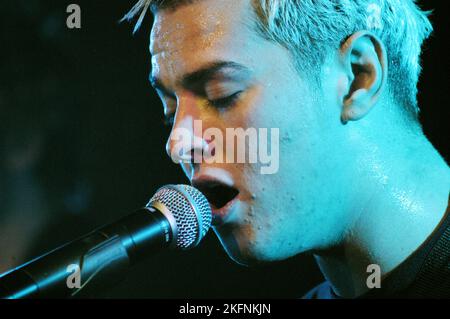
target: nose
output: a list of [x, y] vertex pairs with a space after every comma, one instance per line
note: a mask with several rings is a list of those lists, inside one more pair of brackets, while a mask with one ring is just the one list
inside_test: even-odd
[[186, 96], [178, 98], [177, 108], [171, 132], [166, 145], [166, 151], [167, 153], [174, 163], [178, 163], [182, 165], [185, 172], [188, 176], [192, 175], [196, 166], [202, 162], [202, 156], [208, 149], [208, 142], [203, 137], [203, 124], [201, 112], [194, 96]]

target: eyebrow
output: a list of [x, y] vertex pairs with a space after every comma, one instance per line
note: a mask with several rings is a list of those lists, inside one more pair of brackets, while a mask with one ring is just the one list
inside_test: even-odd
[[[225, 69], [233, 69], [234, 71], [247, 72], [251, 72], [248, 68], [241, 64], [235, 62], [229, 61], [217, 61], [208, 64], [200, 69], [186, 75], [182, 78], [180, 82], [183, 87], [192, 87], [201, 83], [205, 83], [210, 80], [219, 72]], [[169, 89], [167, 89], [159, 78], [154, 76], [150, 73], [149, 80], [153, 87], [168, 96], [175, 96]]]

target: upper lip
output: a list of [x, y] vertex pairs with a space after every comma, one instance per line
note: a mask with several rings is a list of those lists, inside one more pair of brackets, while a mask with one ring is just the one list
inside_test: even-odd
[[204, 194], [213, 209], [219, 209], [223, 207], [235, 198], [236, 198], [239, 193], [238, 189], [229, 181], [225, 181], [216, 177], [207, 175], [204, 175], [196, 177], [192, 180], [192, 186], [196, 188]]

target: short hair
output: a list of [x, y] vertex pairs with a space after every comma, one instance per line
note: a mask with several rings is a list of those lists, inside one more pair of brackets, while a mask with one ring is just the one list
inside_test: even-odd
[[[419, 109], [417, 103], [417, 85], [421, 69], [420, 64], [421, 47], [424, 41], [431, 33], [433, 29], [428, 17], [429, 13], [421, 10], [414, 0], [251, 0], [256, 14], [256, 29], [262, 37], [280, 44], [288, 49], [294, 57], [297, 69], [305, 70], [312, 65], [319, 67], [323, 63], [330, 48], [338, 48], [349, 36], [360, 30], [369, 30], [381, 39], [386, 48], [388, 59], [388, 88], [394, 100], [402, 106], [403, 112], [409, 119], [418, 120]], [[180, 5], [202, 0], [140, 0], [123, 19], [130, 20], [140, 12], [140, 16], [134, 31], [138, 29], [149, 7], [154, 14], [159, 10], [173, 9]]]

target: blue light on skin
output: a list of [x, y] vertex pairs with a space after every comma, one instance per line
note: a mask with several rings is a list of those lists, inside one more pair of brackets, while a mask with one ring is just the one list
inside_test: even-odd
[[[248, 0], [232, 1], [204, 0], [157, 13], [151, 37], [152, 75], [164, 85], [164, 91], [158, 90], [166, 113], [174, 113], [173, 128], [189, 128], [186, 124], [201, 119], [204, 129], [215, 127], [224, 131], [228, 127], [280, 128], [280, 166], [277, 175], [261, 175], [257, 164], [181, 164], [189, 179], [213, 168], [230, 176], [239, 193], [239, 199], [228, 216], [225, 224], [214, 229], [226, 251], [235, 261], [244, 264], [281, 260], [305, 252], [314, 252], [324, 274], [332, 283], [336, 293], [347, 298], [364, 293], [367, 264], [379, 264], [384, 275], [395, 268], [423, 243], [442, 218], [448, 203], [450, 174], [446, 163], [418, 128], [409, 126], [387, 89], [386, 77], [388, 73], [387, 56], [383, 43], [370, 32], [356, 32], [339, 48], [328, 52], [319, 77], [320, 87], [307, 75], [297, 72], [287, 49], [258, 36], [246, 21], [252, 21], [253, 10]], [[219, 110], [206, 106], [208, 99], [216, 99], [220, 96], [202, 96], [183, 84], [183, 77], [212, 64], [226, 61], [243, 66], [237, 70], [223, 69], [213, 74], [214, 81], [205, 81], [199, 86], [216, 85], [215, 92], [230, 96], [236, 90], [243, 91], [238, 100], [228, 108]], [[227, 76], [231, 73], [239, 75], [244, 81]], [[233, 82], [232, 86], [224, 83], [224, 78]]]

